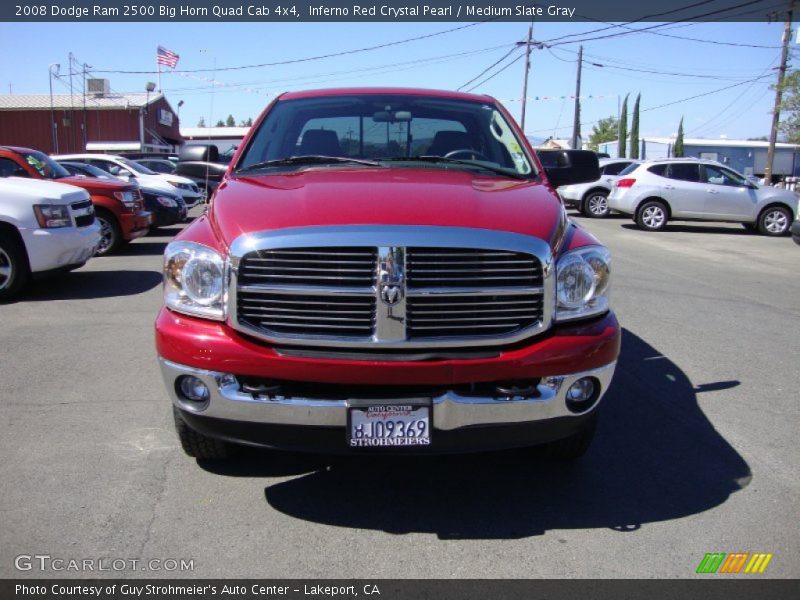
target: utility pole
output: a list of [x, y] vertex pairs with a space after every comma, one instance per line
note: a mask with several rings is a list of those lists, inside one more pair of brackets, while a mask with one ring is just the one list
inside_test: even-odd
[[794, 1], [790, 0], [788, 11], [787, 11], [782, 40], [782, 46], [781, 61], [778, 73], [772, 123], [771, 127], [767, 157], [764, 176], [765, 184], [770, 185], [772, 181], [772, 174], [777, 134], [780, 116], [780, 106], [782, 99], [782, 88], [787, 66], [788, 50], [789, 40], [791, 33], [791, 27]]
[[528, 80], [530, 65], [530, 59], [533, 27], [533, 23], [532, 21], [529, 27], [526, 45], [526, 52], [524, 72], [523, 91], [521, 100], [522, 104], [521, 111], [521, 122], [520, 124], [523, 134], [525, 130], [525, 122], [527, 98]]
[[571, 144], [572, 149], [577, 149], [578, 139], [580, 136], [580, 102], [581, 84], [582, 62], [582, 56], [583, 48], [581, 44], [579, 48], [577, 74], [576, 83], [575, 102], [573, 129]]

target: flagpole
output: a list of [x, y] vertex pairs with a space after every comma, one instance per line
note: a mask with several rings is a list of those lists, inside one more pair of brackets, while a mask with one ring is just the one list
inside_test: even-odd
[[158, 62], [158, 57], [157, 59], [157, 80], [158, 84], [157, 85], [159, 95], [161, 92], [161, 79], [160, 62]]

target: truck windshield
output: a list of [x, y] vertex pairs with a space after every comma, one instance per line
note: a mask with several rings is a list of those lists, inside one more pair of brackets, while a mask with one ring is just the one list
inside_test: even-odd
[[44, 153], [37, 151], [34, 151], [22, 154], [23, 159], [39, 173], [43, 178], [50, 179], [58, 179], [71, 176], [67, 170]]
[[[398, 167], [477, 170], [514, 177], [533, 177], [537, 174], [514, 130], [495, 104], [421, 95], [352, 94], [280, 101], [275, 104], [252, 137], [235, 170], [239, 172], [282, 172], [307, 168], [317, 168], [326, 163], [321, 159], [330, 158], [329, 165], [352, 166], [360, 160]], [[315, 157], [315, 161], [291, 160], [298, 157]]]

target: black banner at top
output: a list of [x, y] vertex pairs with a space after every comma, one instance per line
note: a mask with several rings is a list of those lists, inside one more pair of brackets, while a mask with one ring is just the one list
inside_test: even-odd
[[683, 0], [668, 2], [660, 0], [527, 0], [183, 0], [13, 0], [0, 4], [0, 21], [13, 22], [357, 22], [463, 22], [498, 21], [624, 22], [769, 21], [783, 20], [792, 2], [785, 0]]

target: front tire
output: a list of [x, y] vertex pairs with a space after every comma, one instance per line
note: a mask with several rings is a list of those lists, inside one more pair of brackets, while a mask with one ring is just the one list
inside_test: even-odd
[[592, 218], [606, 218], [610, 213], [607, 200], [608, 196], [608, 192], [598, 190], [592, 192], [586, 196], [581, 206], [581, 212], [584, 216]]
[[666, 206], [663, 202], [656, 200], [651, 200], [642, 204], [637, 211], [635, 220], [639, 228], [648, 231], [658, 231], [662, 230], [666, 227], [668, 220], [668, 211]]
[[95, 253], [96, 256], [104, 256], [112, 253], [118, 250], [123, 245], [123, 241], [121, 230], [117, 220], [111, 212], [101, 209], [96, 211], [96, 217], [101, 226], [101, 240]]
[[569, 461], [578, 459], [585, 455], [589, 448], [593, 439], [595, 433], [597, 422], [597, 418], [595, 414], [581, 430], [567, 438], [548, 443], [545, 447], [545, 455], [549, 458], [557, 460]]
[[175, 428], [183, 450], [190, 457], [201, 459], [223, 460], [233, 457], [236, 453], [237, 447], [217, 439], [206, 436], [190, 428], [181, 417], [177, 408], [173, 406], [173, 413]]
[[773, 236], [780, 236], [784, 235], [788, 232], [792, 222], [792, 216], [791, 212], [788, 208], [780, 206], [771, 206], [763, 210], [758, 219], [758, 230], [762, 235]]
[[0, 301], [5, 301], [16, 295], [29, 279], [30, 272], [25, 251], [18, 240], [4, 232], [0, 232]]

